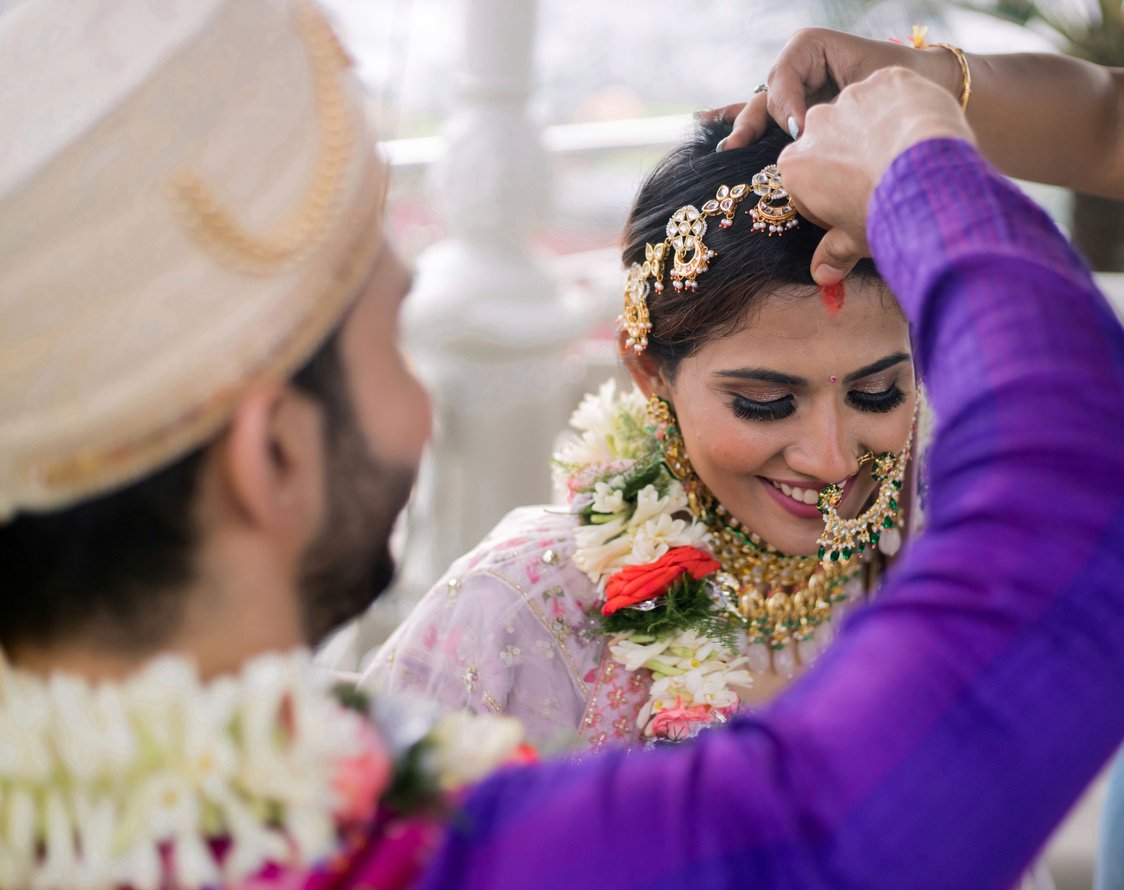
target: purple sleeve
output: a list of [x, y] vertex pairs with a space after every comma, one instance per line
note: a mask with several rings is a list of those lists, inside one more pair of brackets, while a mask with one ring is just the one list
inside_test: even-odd
[[1048, 219], [961, 141], [935, 141], [916, 146], [897, 159], [873, 196], [869, 237], [876, 260], [911, 321], [917, 358], [940, 422], [931, 455], [930, 527], [899, 563], [877, 603], [853, 616], [835, 647], [771, 709], [676, 749], [506, 772], [477, 788], [428, 875], [429, 888], [721, 887], [1008, 888], [1124, 734], [1124, 353], [1124, 332], [1080, 262]]

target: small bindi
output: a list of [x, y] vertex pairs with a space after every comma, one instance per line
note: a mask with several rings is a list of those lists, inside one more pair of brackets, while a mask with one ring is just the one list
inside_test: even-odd
[[834, 375], [832, 375], [828, 377], [828, 382], [832, 384], [833, 384], [837, 383], [838, 379], [838, 377]]

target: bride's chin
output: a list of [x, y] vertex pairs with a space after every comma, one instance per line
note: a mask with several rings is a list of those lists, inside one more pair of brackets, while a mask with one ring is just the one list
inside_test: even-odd
[[[765, 543], [788, 556], [817, 556], [819, 546], [819, 538], [823, 527], [820, 521], [796, 520], [801, 525], [811, 528], [783, 528], [771, 523], [761, 527], [756, 533]], [[755, 528], [752, 524], [745, 523], [746, 527]]]
[[787, 548], [773, 544], [781, 552], [791, 556], [817, 556], [819, 545], [819, 539], [818, 534], [809, 541], [802, 536], [800, 539], [792, 542], [792, 546]]

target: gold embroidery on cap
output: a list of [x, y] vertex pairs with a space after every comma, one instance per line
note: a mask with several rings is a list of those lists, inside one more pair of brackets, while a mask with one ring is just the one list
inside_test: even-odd
[[216, 390], [206, 400], [152, 426], [148, 431], [113, 444], [86, 447], [68, 455], [38, 455], [21, 468], [19, 475], [36, 481], [38, 487], [49, 490], [69, 490], [76, 494], [94, 492], [134, 477], [138, 467], [148, 467], [159, 459], [181, 454], [224, 422], [249, 381], [287, 375], [321, 345], [325, 337], [351, 303], [383, 248], [380, 206], [386, 187], [371, 165], [339, 228], [353, 237], [330, 268], [320, 271], [301, 285], [302, 291], [321, 287], [310, 308], [273, 350], [245, 370], [238, 381]]
[[327, 21], [311, 2], [302, 2], [298, 7], [296, 29], [310, 57], [320, 140], [316, 170], [307, 194], [292, 215], [271, 231], [259, 233], [251, 232], [235, 218], [209, 185], [194, 172], [186, 171], [171, 182], [171, 199], [189, 235], [218, 259], [251, 271], [267, 272], [292, 259], [321, 238], [339, 201], [341, 183], [356, 144], [356, 122], [348, 107], [340, 71], [351, 63]]

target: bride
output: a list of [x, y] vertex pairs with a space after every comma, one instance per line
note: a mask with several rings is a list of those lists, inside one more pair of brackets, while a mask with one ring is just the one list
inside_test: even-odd
[[540, 750], [587, 749], [685, 739], [771, 697], [826, 647], [849, 604], [870, 594], [901, 541], [909, 502], [908, 464], [920, 401], [907, 322], [871, 263], [860, 264], [839, 290], [824, 293], [813, 284], [808, 266], [823, 232], [795, 214], [773, 165], [789, 138], [776, 129], [751, 147], [715, 153], [728, 125], [707, 124], [663, 161], [640, 189], [625, 232], [623, 258], [630, 270], [621, 322], [621, 358], [635, 388], [623, 392], [610, 382], [585, 400], [572, 417], [578, 435], [556, 455], [554, 472], [567, 507], [526, 507], [513, 511], [474, 549], [456, 562], [379, 652], [365, 681], [377, 690], [429, 699], [441, 707], [516, 715]]

